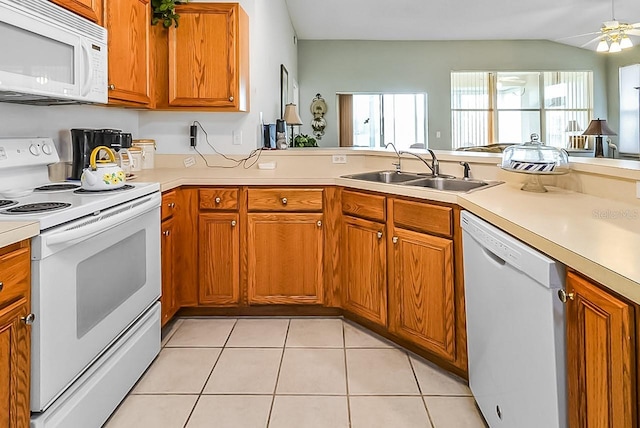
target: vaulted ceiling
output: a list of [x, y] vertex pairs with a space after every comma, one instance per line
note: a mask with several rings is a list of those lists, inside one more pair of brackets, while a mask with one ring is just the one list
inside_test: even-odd
[[[299, 39], [328, 40], [492, 40], [546, 39], [579, 47], [593, 39], [604, 21], [616, 20], [632, 24], [640, 22], [640, 0], [615, 0], [614, 4], [606, 0], [534, 0], [524, 1], [502, 0], [299, 0], [286, 0], [292, 22]], [[635, 45], [640, 44], [640, 37], [631, 37]], [[596, 41], [587, 47], [594, 50]]]

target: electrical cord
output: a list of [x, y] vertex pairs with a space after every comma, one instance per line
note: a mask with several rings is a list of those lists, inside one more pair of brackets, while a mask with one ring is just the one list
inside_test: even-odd
[[[198, 153], [205, 163], [208, 168], [236, 168], [242, 165], [244, 169], [248, 169], [254, 166], [258, 161], [261, 155], [263, 149], [260, 148], [252, 150], [247, 157], [240, 159], [234, 159], [220, 152], [210, 143], [207, 132], [203, 126], [199, 121], [194, 121], [193, 125], [198, 125], [205, 135], [205, 141], [215, 153], [221, 156], [226, 160], [235, 163], [235, 165], [211, 165], [200, 151], [194, 146], [195, 151]], [[253, 162], [249, 163], [247, 162], [254, 158]]]

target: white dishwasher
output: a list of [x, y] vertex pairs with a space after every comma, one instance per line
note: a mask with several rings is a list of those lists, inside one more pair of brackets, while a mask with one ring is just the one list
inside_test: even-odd
[[463, 230], [463, 244], [469, 373], [469, 384], [478, 405], [490, 427], [527, 428], [563, 428], [567, 427], [566, 404], [566, 391], [564, 306], [556, 296], [557, 290], [564, 286], [564, 266], [533, 249], [467, 211], [462, 211], [461, 226]]

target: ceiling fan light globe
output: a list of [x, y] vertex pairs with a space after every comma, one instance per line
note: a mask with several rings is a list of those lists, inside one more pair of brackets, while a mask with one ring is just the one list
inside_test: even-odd
[[613, 42], [612, 42], [609, 48], [609, 53], [616, 53], [621, 52], [622, 49], [619, 42], [615, 41]]
[[630, 38], [626, 35], [624, 35], [621, 40], [620, 43], [621, 50], [622, 49], [627, 49], [633, 47], [633, 44]]
[[605, 39], [601, 39], [601, 40], [597, 46], [596, 51], [599, 52], [608, 52], [609, 50], [609, 46], [606, 40]]

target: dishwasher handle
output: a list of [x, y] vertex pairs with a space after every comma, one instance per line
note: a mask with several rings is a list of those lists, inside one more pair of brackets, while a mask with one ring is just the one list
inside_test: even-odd
[[487, 248], [483, 246], [482, 247], [483, 253], [492, 261], [496, 264], [500, 266], [504, 266], [507, 262], [505, 260], [494, 253]]

